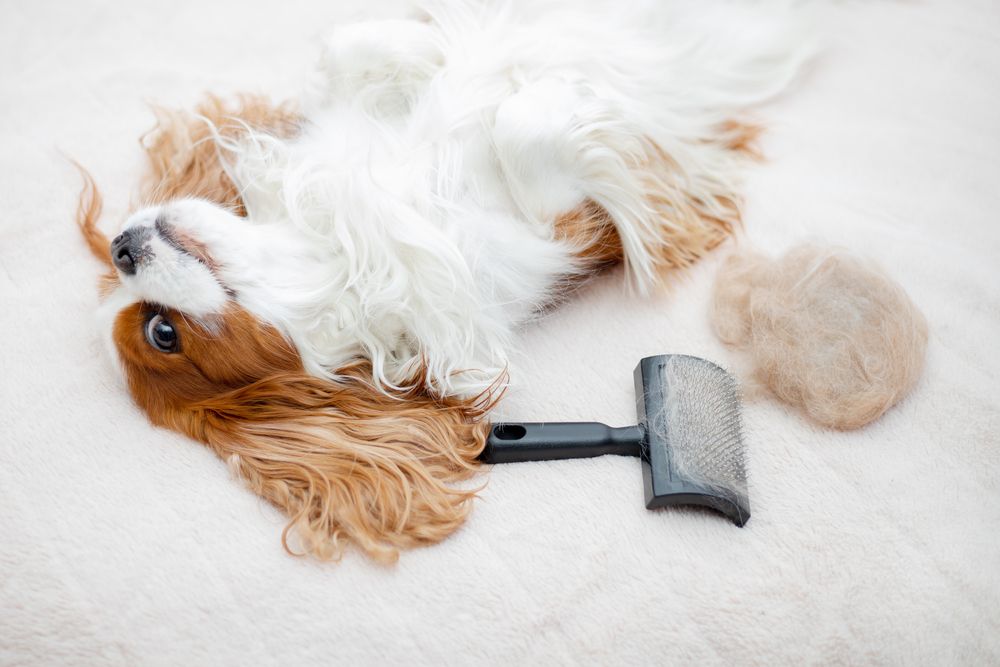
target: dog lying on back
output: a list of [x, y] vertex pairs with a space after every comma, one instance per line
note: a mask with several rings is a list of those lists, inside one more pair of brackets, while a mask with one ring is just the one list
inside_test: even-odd
[[179, 431], [212, 447], [251, 488], [290, 515], [282, 543], [323, 558], [336, 558], [350, 542], [382, 562], [396, 559], [399, 548], [439, 541], [465, 519], [474, 491], [453, 484], [472, 475], [488, 429], [480, 419], [504, 391], [515, 329], [584, 278], [621, 261], [639, 294], [654, 288], [667, 269], [686, 266], [720, 243], [740, 221], [737, 182], [757, 130], [736, 120], [743, 109], [781, 90], [799, 63], [787, 41], [740, 46], [680, 30], [616, 25], [606, 17], [554, 11], [524, 22], [511, 12], [453, 7], [416, 19], [359, 23], [340, 27], [329, 36], [311, 85], [300, 100], [275, 106], [262, 97], [208, 98], [193, 114], [158, 110], [158, 126], [144, 141], [151, 167], [136, 210], [110, 244], [96, 227], [102, 201], [88, 176], [77, 217], [92, 252], [108, 264], [99, 312], [103, 334], [133, 397], [153, 423]]

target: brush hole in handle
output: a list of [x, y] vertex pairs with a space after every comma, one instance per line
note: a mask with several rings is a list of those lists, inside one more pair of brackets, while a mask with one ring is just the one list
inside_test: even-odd
[[639, 426], [611, 427], [601, 423], [587, 422], [564, 422], [518, 423], [508, 422], [495, 424], [491, 428], [481, 460], [487, 463], [500, 463], [596, 457], [611, 454], [636, 457], [640, 455], [644, 439], [644, 432]]
[[492, 435], [499, 440], [508, 441], [515, 441], [523, 439], [527, 434], [527, 429], [523, 426], [519, 424], [499, 424], [492, 427]]

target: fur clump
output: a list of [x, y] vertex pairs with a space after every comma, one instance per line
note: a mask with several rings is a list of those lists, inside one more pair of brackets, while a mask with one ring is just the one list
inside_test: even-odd
[[782, 400], [801, 409], [819, 424], [838, 429], [854, 429], [870, 423], [903, 398], [915, 385], [923, 369], [927, 339], [927, 322], [900, 286], [872, 263], [838, 250], [801, 245], [776, 260], [751, 252], [731, 256], [717, 275], [710, 318], [715, 332], [723, 342], [746, 349], [751, 357], [754, 377]]

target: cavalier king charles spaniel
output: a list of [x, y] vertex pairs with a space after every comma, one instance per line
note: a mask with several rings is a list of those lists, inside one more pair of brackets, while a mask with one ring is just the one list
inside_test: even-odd
[[741, 120], [741, 111], [783, 89], [803, 58], [787, 33], [714, 35], [711, 25], [646, 26], [581, 11], [545, 11], [526, 18], [509, 9], [449, 5], [414, 19], [360, 22], [332, 31], [304, 94], [292, 103], [272, 104], [262, 97], [207, 98], [193, 114], [156, 109], [157, 127], [143, 139], [150, 165], [137, 208], [111, 242], [96, 228], [102, 199], [87, 174], [77, 219], [90, 248], [110, 269], [101, 282], [100, 327], [133, 398], [153, 423], [179, 431], [210, 446], [248, 486], [290, 516], [282, 538], [286, 549], [336, 559], [352, 543], [380, 562], [396, 559], [399, 548], [441, 541], [463, 522], [477, 489], [457, 483], [475, 473], [488, 428], [482, 417], [503, 393], [516, 328], [593, 273], [620, 262], [639, 294], [654, 288], [669, 269], [687, 266], [724, 240], [740, 220], [738, 174], [752, 152], [756, 127]]

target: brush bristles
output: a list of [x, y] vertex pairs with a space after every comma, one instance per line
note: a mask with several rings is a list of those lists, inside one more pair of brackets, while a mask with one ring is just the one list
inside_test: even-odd
[[708, 361], [694, 357], [670, 356], [661, 367], [665, 404], [661, 419], [655, 420], [670, 448], [671, 466], [676, 473], [687, 480], [716, 491], [727, 491], [737, 498], [741, 506], [748, 507], [747, 478], [739, 391], [736, 380], [727, 372]]

